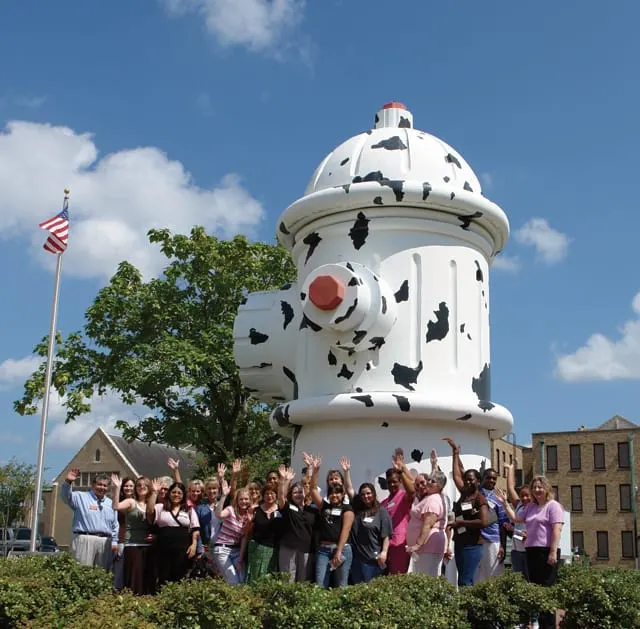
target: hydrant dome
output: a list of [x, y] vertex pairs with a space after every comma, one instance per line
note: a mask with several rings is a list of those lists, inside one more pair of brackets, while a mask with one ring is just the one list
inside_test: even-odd
[[431, 186], [445, 187], [454, 192], [461, 190], [481, 194], [480, 182], [469, 165], [457, 151], [436, 136], [414, 128], [412, 114], [400, 103], [392, 102], [385, 105], [375, 116], [373, 129], [350, 138], [341, 144], [324, 158], [315, 171], [305, 191], [306, 196], [325, 189], [349, 185], [359, 181], [371, 181], [380, 173], [384, 179], [399, 181], [429, 182]]

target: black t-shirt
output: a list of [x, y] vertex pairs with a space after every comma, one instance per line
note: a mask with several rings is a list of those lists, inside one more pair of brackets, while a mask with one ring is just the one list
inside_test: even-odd
[[280, 546], [306, 553], [311, 552], [313, 536], [313, 530], [317, 514], [317, 510], [309, 506], [300, 507], [287, 501], [284, 506], [280, 511], [282, 516], [281, 529]]
[[353, 512], [352, 506], [344, 503], [334, 507], [323, 501], [318, 520], [318, 538], [319, 542], [326, 542], [337, 543], [339, 539], [342, 528], [342, 524], [343, 514], [349, 511]]
[[[466, 500], [459, 500], [453, 504], [453, 511], [457, 521], [462, 518], [464, 520], [475, 520], [480, 519], [480, 506], [488, 504], [485, 498], [479, 491], [476, 496], [472, 501]], [[481, 528], [474, 528], [460, 527], [454, 530], [454, 543], [464, 545], [474, 545], [479, 543]]]
[[261, 507], [256, 507], [254, 514], [252, 535], [252, 539], [259, 544], [271, 547], [275, 547], [279, 534], [282, 521], [282, 514], [278, 511], [274, 511], [269, 518]]
[[376, 557], [381, 552], [383, 539], [392, 535], [393, 527], [391, 517], [386, 509], [381, 507], [375, 514], [370, 515], [365, 512], [356, 513], [350, 536], [350, 542], [353, 548], [354, 553], [358, 555], [362, 560], [368, 563], [372, 563], [376, 562]]

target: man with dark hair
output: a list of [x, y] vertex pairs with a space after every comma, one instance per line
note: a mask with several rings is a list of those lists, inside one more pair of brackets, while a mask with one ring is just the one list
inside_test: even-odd
[[109, 477], [102, 473], [94, 479], [91, 490], [84, 492], [74, 492], [71, 487], [80, 474], [80, 469], [74, 468], [69, 471], [66, 477], [66, 482], [61, 485], [60, 494], [62, 501], [74, 511], [72, 528], [73, 536], [71, 547], [72, 554], [80, 564], [92, 566], [99, 566], [109, 570], [113, 560], [113, 553], [117, 551], [119, 525], [117, 515], [113, 509], [111, 499], [106, 496], [109, 486]]
[[507, 532], [503, 524], [510, 522], [505, 511], [495, 494], [495, 488], [498, 476], [497, 470], [488, 467], [484, 472], [482, 479], [481, 491], [487, 501], [489, 512], [489, 525], [481, 530], [480, 540], [483, 545], [483, 554], [477, 569], [474, 582], [479, 583], [491, 577], [503, 574], [504, 570], [504, 561], [506, 546]]

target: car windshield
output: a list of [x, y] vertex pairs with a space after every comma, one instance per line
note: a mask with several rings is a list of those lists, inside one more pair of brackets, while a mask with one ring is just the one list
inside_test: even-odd
[[16, 538], [18, 540], [29, 540], [31, 536], [31, 530], [29, 529], [20, 529], [17, 531]]

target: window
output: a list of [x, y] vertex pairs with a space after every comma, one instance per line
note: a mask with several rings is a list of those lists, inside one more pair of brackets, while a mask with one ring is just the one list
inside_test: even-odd
[[621, 531], [622, 553], [622, 558], [629, 558], [633, 559], [635, 556], [634, 540], [633, 535], [633, 531]]
[[579, 471], [581, 468], [581, 446], [578, 444], [572, 444], [569, 446], [570, 464], [570, 471]]
[[100, 462], [101, 458], [101, 453], [100, 449], [96, 449], [95, 451], [94, 462]]
[[81, 486], [83, 487], [87, 487], [91, 486], [90, 474], [87, 472], [82, 472], [81, 475]]
[[580, 512], [582, 511], [582, 485], [575, 485], [571, 487], [571, 511]]
[[628, 469], [630, 466], [630, 461], [629, 442], [618, 442], [618, 467], [624, 469]]
[[595, 485], [595, 493], [596, 511], [603, 512], [607, 511], [607, 496], [606, 485]]
[[509, 464], [512, 465], [513, 465], [513, 456], [511, 453], [509, 456]]
[[572, 531], [572, 546], [573, 550], [583, 554], [584, 551], [584, 533], [581, 531]]
[[560, 501], [559, 494], [559, 489], [557, 485], [553, 485], [552, 488], [552, 490], [554, 497], [555, 500]]
[[496, 469], [497, 475], [500, 475], [500, 452], [498, 449], [496, 452]]
[[602, 443], [593, 444], [593, 450], [594, 466], [593, 466], [595, 470], [604, 470], [606, 466], [605, 465], [605, 445]]
[[632, 499], [631, 484], [619, 484], [620, 507], [620, 511], [632, 511]]
[[609, 559], [609, 548], [608, 531], [597, 531], [596, 534], [597, 549], [596, 552], [597, 558], [604, 559]]
[[557, 471], [558, 467], [557, 446], [551, 445], [546, 447], [547, 471]]

